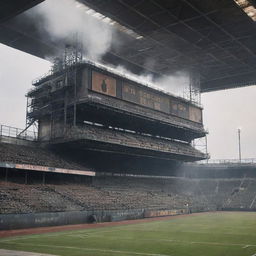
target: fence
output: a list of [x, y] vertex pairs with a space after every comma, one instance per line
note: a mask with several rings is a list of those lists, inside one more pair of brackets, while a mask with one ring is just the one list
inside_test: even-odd
[[[56, 212], [33, 213], [17, 214], [0, 214], [0, 224], [1, 222], [0, 230], [5, 230], [27, 228], [48, 226], [67, 225], [87, 223], [90, 223], [93, 215], [95, 220], [98, 222], [108, 222], [128, 220], [137, 219], [141, 219], [145, 217], [156, 217], [151, 215], [148, 213], [162, 213], [161, 217], [164, 216], [177, 215], [187, 213], [187, 209], [173, 210], [154, 210], [154, 211], [146, 209], [129, 209], [125, 210], [92, 210], [78, 211]], [[150, 216], [145, 216], [145, 213], [149, 214]]]
[[243, 165], [251, 165], [255, 166], [256, 164], [256, 158], [245, 158], [243, 159], [212, 159], [202, 160], [195, 163], [190, 163], [190, 165], [201, 165], [216, 166], [221, 166], [219, 165], [228, 166], [236, 165], [234, 166]]
[[4, 136], [9, 137], [18, 138], [26, 140], [33, 141], [37, 140], [37, 132], [31, 131], [26, 130], [14, 127], [4, 125], [0, 125], [0, 136]]
[[238, 159], [212, 159], [208, 160], [208, 163], [228, 163], [226, 164], [232, 163], [230, 164], [235, 163], [256, 163], [256, 158], [245, 158], [240, 160]]

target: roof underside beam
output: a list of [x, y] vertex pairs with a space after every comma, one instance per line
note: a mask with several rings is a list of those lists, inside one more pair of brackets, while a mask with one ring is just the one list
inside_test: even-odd
[[[219, 1], [211, 0], [207, 1], [193, 0], [163, 0], [159, 1], [153, 0], [111, 0], [107, 1], [101, 0], [78, 0], [82, 3], [142, 36], [140, 39], [130, 36], [124, 32], [118, 32], [118, 38], [123, 42], [119, 48], [112, 48], [103, 56], [103, 60], [112, 64], [123, 65], [135, 73], [150, 73], [154, 76], [161, 76], [170, 75], [179, 70], [195, 70], [200, 72], [201, 80], [201, 91], [205, 92], [255, 84], [256, 78], [256, 25], [236, 4], [233, 0]], [[62, 45], [66, 42], [52, 42], [46, 37], [41, 35], [35, 20], [29, 20], [25, 15], [19, 15], [16, 19], [6, 20], [43, 0], [21, 0], [9, 5], [7, 0], [0, 4], [1, 10], [8, 10], [0, 15], [0, 22], [5, 21], [0, 27], [0, 42], [15, 48], [35, 55], [44, 58], [54, 55], [55, 49]]]

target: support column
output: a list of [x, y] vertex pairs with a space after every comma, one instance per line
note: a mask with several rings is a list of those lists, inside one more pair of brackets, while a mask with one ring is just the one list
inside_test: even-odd
[[5, 182], [9, 181], [8, 180], [8, 168], [6, 168], [5, 175]]
[[25, 175], [25, 184], [29, 183], [28, 182], [28, 172], [26, 170]]
[[43, 175], [42, 184], [45, 185], [45, 172], [43, 172]]

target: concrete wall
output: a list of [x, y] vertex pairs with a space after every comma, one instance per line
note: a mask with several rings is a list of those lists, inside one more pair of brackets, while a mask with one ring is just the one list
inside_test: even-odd
[[74, 224], [89, 223], [92, 215], [96, 216], [97, 222], [118, 221], [128, 219], [132, 219], [143, 218], [144, 210], [125, 210], [121, 211], [82, 211], [60, 212], [33, 213], [23, 214], [0, 214], [0, 230], [16, 229], [36, 227], [49, 226], [65, 225]]
[[37, 146], [38, 144], [37, 142], [33, 141], [26, 140], [24, 139], [11, 137], [5, 136], [0, 136], [0, 143], [3, 143], [12, 144], [26, 146]]
[[38, 136], [40, 140], [49, 140], [51, 137], [51, 124], [50, 120], [40, 120], [39, 123], [38, 132]]
[[[91, 222], [92, 215], [94, 215], [98, 222], [104, 222], [119, 221], [133, 219], [140, 219], [144, 218], [145, 213], [145, 209], [135, 209], [131, 210], [108, 210], [100, 211], [102, 210], [94, 211], [81, 211], [59, 212], [31, 213], [23, 214], [0, 214], [0, 230], [4, 230], [17, 229], [37, 227], [50, 226], [64, 225], [77, 224], [87, 223]], [[181, 214], [183, 212], [175, 212], [175, 214], [171, 214], [161, 215], [161, 216]], [[150, 211], [146, 209], [147, 213]]]
[[256, 163], [247, 163], [249, 164], [244, 163], [222, 164], [223, 163], [213, 164], [198, 164], [188, 163], [186, 164], [182, 164], [175, 172], [174, 176], [182, 176], [188, 178], [197, 178], [202, 179], [206, 178], [215, 179], [221, 179], [238, 178], [242, 178], [245, 176], [248, 178], [255, 178], [256, 176]]

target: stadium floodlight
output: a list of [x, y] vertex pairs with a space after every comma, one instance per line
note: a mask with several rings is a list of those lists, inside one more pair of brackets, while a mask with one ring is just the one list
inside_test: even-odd
[[250, 0], [234, 0], [237, 5], [254, 21], [256, 21], [256, 8], [251, 4]]
[[129, 35], [138, 40], [143, 39], [144, 37], [133, 30], [122, 25], [116, 21], [115, 21], [109, 17], [106, 16], [90, 8], [90, 7], [83, 3], [76, 3], [76, 8], [78, 8], [85, 11], [87, 15], [89, 15], [108, 24], [113, 26], [119, 30]]
[[239, 155], [239, 161], [241, 164], [241, 127], [240, 127], [236, 130], [238, 130], [238, 141]]

